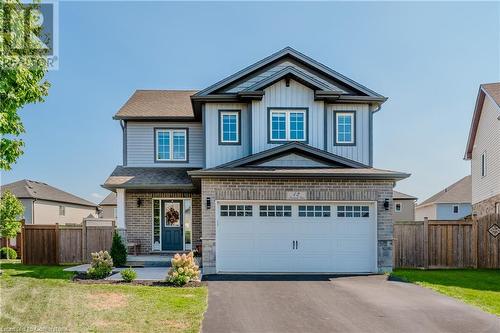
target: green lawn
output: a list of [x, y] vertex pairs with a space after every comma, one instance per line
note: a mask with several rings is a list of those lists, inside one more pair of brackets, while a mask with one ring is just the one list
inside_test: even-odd
[[0, 331], [12, 330], [25, 331], [86, 332], [199, 332], [203, 315], [207, 305], [207, 287], [187, 288], [155, 287], [135, 285], [87, 285], [70, 282], [71, 274], [62, 271], [64, 267], [56, 266], [28, 266], [15, 262], [6, 263], [4, 260], [1, 264], [3, 273], [0, 279]]
[[421, 270], [397, 269], [391, 275], [402, 279], [406, 281], [415, 283], [432, 289], [443, 294], [459, 299], [467, 303], [477, 306], [486, 311], [494, 314], [500, 317], [500, 270]]

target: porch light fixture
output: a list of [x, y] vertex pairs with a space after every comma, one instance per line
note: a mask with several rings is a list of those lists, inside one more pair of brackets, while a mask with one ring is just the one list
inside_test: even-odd
[[141, 207], [143, 202], [141, 198], [137, 198], [137, 207]]
[[208, 197], [206, 199], [206, 207], [207, 209], [211, 209], [211, 199], [212, 198]]
[[384, 205], [383, 203], [385, 210], [389, 210], [389, 199], [386, 198], [384, 201]]

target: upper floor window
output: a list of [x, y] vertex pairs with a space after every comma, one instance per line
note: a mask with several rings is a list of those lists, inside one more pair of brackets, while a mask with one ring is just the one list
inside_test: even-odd
[[187, 161], [187, 129], [156, 129], [156, 161]]
[[65, 216], [65, 206], [60, 205], [59, 208], [59, 215], [61, 216]]
[[307, 122], [307, 109], [269, 109], [269, 132], [270, 141], [306, 141], [307, 133], [306, 134]]
[[453, 205], [452, 210], [454, 214], [458, 214], [459, 212], [459, 205]]
[[335, 144], [342, 145], [355, 145], [355, 112], [350, 111], [348, 112], [335, 112]]
[[486, 152], [483, 152], [481, 156], [481, 176], [484, 177], [487, 175], [487, 166], [486, 168], [487, 159]]
[[402, 207], [401, 204], [402, 203], [396, 203], [395, 206], [395, 212], [401, 212]]
[[227, 111], [219, 110], [219, 144], [240, 144], [240, 111]]

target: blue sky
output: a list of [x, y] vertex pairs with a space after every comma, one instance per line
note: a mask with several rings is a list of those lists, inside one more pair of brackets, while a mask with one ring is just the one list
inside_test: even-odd
[[412, 173], [412, 177], [398, 184], [397, 189], [423, 199], [469, 173], [470, 163], [462, 160], [479, 83], [500, 81], [500, 3], [432, 2], [406, 3], [373, 2], [259, 3], [83, 2], [61, 2], [59, 10], [59, 70], [47, 74], [52, 87], [45, 103], [27, 106], [21, 113], [27, 132], [23, 137], [26, 142], [25, 154], [10, 172], [2, 173], [2, 184], [24, 178], [43, 181], [98, 203], [107, 192], [100, 186], [115, 166], [122, 163], [121, 128], [111, 117], [136, 89], [198, 89], [203, 88], [286, 46], [291, 46], [389, 98], [374, 119], [374, 166]]

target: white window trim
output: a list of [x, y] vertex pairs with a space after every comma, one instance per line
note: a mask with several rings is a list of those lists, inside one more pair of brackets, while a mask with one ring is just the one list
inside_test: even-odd
[[[307, 141], [307, 113], [305, 109], [271, 109], [269, 113], [269, 138], [271, 142], [277, 142], [298, 141], [303, 142]], [[290, 139], [290, 113], [302, 113], [304, 117], [304, 139]], [[286, 135], [285, 139], [277, 139], [273, 138], [273, 134], [272, 127], [273, 126], [272, 121], [273, 114], [277, 113], [285, 113], [285, 131]]]
[[[188, 143], [187, 130], [182, 128], [176, 129], [172, 128], [170, 129], [156, 129], [155, 132], [155, 160], [161, 162], [165, 161], [182, 162], [187, 162], [187, 149]], [[184, 148], [184, 159], [174, 159], [174, 150], [173, 133], [175, 132], [183, 132], [185, 138], [184, 143], [185, 141]], [[169, 133], [169, 141], [170, 145], [169, 149], [169, 153], [170, 159], [159, 159], [158, 141], [159, 133]]]
[[[221, 135], [220, 141], [223, 143], [238, 143], [240, 142], [239, 137], [240, 137], [239, 128], [239, 120], [240, 122], [239, 116], [239, 112], [235, 111], [221, 111], [220, 114], [220, 125], [221, 131], [220, 135]], [[224, 124], [223, 120], [225, 115], [232, 115], [236, 116], [236, 139], [234, 140], [224, 140]]]
[[[402, 210], [402, 204], [400, 203], [395, 203], [394, 210], [395, 208], [395, 212], [401, 212]], [[399, 205], [399, 210], [398, 208]]]
[[487, 154], [485, 150], [481, 155], [480, 163], [480, 167], [481, 177], [486, 177], [487, 175]]
[[[350, 112], [336, 112], [335, 115], [335, 127], [336, 144], [354, 144], [355, 142], [355, 128], [354, 113]], [[339, 122], [338, 120], [339, 116], [347, 116], [351, 118], [351, 141], [339, 140]]]
[[[458, 214], [460, 213], [460, 205], [453, 205], [452, 208], [452, 214]], [[457, 207], [457, 212], [455, 213], [455, 207]]]

